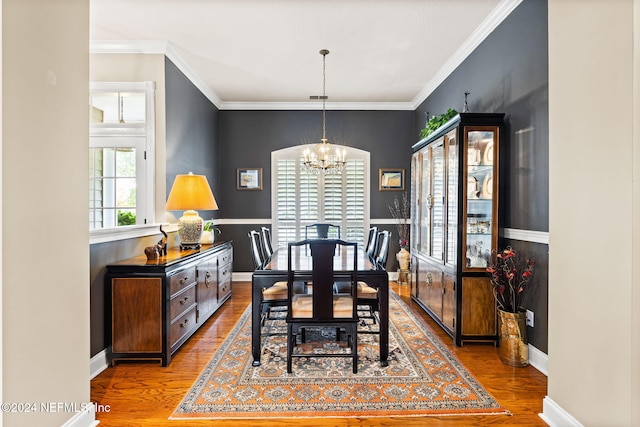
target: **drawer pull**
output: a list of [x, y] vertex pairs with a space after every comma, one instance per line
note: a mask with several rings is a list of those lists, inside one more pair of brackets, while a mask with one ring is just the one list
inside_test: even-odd
[[187, 277], [183, 277], [185, 278], [180, 279], [179, 283], [181, 284], [179, 285], [183, 285], [187, 283], [189, 278]]
[[222, 276], [224, 276], [228, 275], [228, 270], [225, 269], [222, 273]]
[[181, 300], [178, 302], [182, 305], [186, 304], [189, 299], [189, 298], [190, 297], [186, 296]]
[[185, 328], [188, 323], [189, 319], [185, 319], [184, 322], [183, 321], [180, 325], [180, 328]]
[[205, 274], [205, 283], [206, 287], [210, 287], [211, 279], [212, 275], [210, 271], [207, 271]]

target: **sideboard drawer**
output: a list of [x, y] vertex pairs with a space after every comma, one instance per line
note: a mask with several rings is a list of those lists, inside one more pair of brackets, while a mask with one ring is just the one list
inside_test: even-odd
[[194, 304], [192, 308], [187, 312], [178, 317], [174, 321], [171, 325], [170, 334], [170, 342], [171, 348], [184, 336], [193, 328], [196, 326], [196, 305]]
[[179, 315], [186, 310], [196, 302], [196, 287], [192, 286], [188, 290], [177, 295], [171, 300], [170, 307], [170, 319], [173, 320]]
[[220, 255], [219, 256], [219, 265], [223, 265], [229, 263], [231, 263], [232, 259], [232, 251], [230, 250], [226, 250]]
[[193, 266], [180, 271], [174, 275], [170, 279], [170, 294], [173, 295], [178, 292], [185, 288], [196, 281], [196, 270], [195, 266]]
[[218, 299], [219, 301], [223, 301], [231, 292], [232, 286], [231, 280], [226, 280], [218, 284]]
[[221, 264], [218, 271], [218, 282], [230, 281], [231, 279], [232, 269], [232, 265], [231, 263], [227, 263], [223, 265]]

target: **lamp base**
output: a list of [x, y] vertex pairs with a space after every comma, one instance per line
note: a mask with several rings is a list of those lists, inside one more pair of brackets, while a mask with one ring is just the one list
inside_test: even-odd
[[187, 210], [179, 220], [179, 228], [178, 233], [180, 240], [180, 250], [195, 249], [200, 249], [201, 247], [200, 241], [203, 228], [203, 220], [195, 210]]
[[192, 244], [180, 244], [180, 250], [196, 250], [201, 248], [201, 244], [194, 245]]

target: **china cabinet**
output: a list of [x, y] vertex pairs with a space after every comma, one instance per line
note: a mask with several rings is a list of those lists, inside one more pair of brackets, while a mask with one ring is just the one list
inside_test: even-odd
[[496, 249], [498, 244], [499, 208], [499, 152], [504, 133], [504, 114], [460, 113], [430, 135], [413, 146], [411, 177], [412, 181], [411, 192], [411, 296], [454, 340], [459, 347], [468, 341], [497, 341], [496, 307], [486, 269], [491, 257], [491, 251]]

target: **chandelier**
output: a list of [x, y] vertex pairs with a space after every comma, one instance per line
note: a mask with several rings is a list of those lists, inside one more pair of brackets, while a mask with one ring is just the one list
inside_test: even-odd
[[326, 134], [326, 63], [326, 55], [329, 54], [329, 50], [323, 49], [318, 52], [323, 56], [323, 94], [321, 98], [323, 102], [322, 107], [322, 135], [321, 142], [315, 145], [315, 150], [305, 149], [303, 153], [303, 165], [305, 170], [311, 173], [317, 174], [324, 173], [340, 173], [344, 168], [346, 161], [346, 150], [338, 146], [334, 146], [327, 141]]

